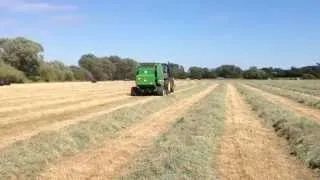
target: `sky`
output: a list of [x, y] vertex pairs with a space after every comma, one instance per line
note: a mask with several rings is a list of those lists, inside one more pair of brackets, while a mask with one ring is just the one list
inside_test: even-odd
[[69, 65], [77, 63], [82, 54], [92, 53], [98, 56], [104, 56], [117, 55], [123, 57], [129, 57], [139, 61], [165, 62], [169, 61], [183, 65], [187, 67], [198, 66], [216, 67], [223, 64], [233, 64], [245, 68], [252, 66], [262, 67], [267, 66], [274, 66], [286, 68], [294, 66], [312, 65], [320, 61], [320, 0], [314, 0], [169, 0], [93, 0], [89, 1], [81, 0], [0, 0], [0, 37], [11, 37], [22, 36], [41, 43], [45, 49], [44, 53], [46, 60], [59, 60]]

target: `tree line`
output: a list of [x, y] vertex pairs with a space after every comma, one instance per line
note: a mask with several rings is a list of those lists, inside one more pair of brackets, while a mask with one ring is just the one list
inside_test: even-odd
[[[84, 54], [79, 58], [78, 65], [68, 66], [60, 61], [46, 61], [43, 56], [44, 50], [41, 44], [22, 37], [16, 38], [0, 38], [0, 78], [4, 78], [16, 83], [33, 82], [82, 81], [126, 80], [133, 80], [135, 77], [135, 70], [138, 64], [136, 60], [129, 58], [123, 58], [116, 56], [110, 56], [98, 57], [93, 54]], [[169, 64], [173, 76], [178, 79], [184, 79], [188, 78], [195, 79], [233, 78], [257, 79], [280, 78], [320, 79], [320, 64], [298, 68], [294, 67], [287, 69], [269, 67], [261, 68], [254, 67], [244, 70], [235, 65], [225, 65], [215, 68], [199, 67], [193, 66], [186, 70], [182, 65], [171, 63]]]

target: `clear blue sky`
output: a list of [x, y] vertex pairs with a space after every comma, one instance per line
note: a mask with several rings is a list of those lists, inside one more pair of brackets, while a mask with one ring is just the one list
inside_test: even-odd
[[193, 65], [215, 67], [222, 64], [235, 64], [245, 68], [254, 65], [259, 66], [271, 66], [288, 67], [314, 64], [319, 61], [320, 51], [320, 0], [314, 0], [179, 0], [175, 1], [169, 0], [98, 0], [92, 1], [76, 0], [0, 0], [0, 36], [24, 36], [40, 42], [45, 47], [45, 57], [49, 60], [57, 59], [69, 64], [76, 64], [80, 56], [85, 53], [93, 53], [100, 56], [118, 55], [122, 57], [130, 57], [140, 61], [164, 61], [169, 60], [189, 67]]

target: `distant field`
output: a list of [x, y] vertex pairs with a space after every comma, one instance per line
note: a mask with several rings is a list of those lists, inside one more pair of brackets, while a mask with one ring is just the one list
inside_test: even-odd
[[320, 81], [236, 81], [182, 80], [176, 82], [177, 86], [176, 92], [164, 97], [153, 96], [133, 97], [129, 96], [130, 88], [135, 84], [130, 81], [121, 81], [90, 83], [86, 82], [25, 84], [0, 87], [0, 179], [318, 179], [320, 164]]

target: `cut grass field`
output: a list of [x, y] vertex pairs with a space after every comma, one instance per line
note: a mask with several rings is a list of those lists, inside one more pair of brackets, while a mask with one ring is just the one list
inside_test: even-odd
[[[11, 143], [34, 135], [40, 132], [59, 129], [65, 126], [90, 119], [98, 118], [106, 113], [129, 106], [133, 106], [138, 103], [148, 102], [148, 99], [144, 98], [133, 98], [127, 95], [123, 95], [119, 96], [115, 90], [113, 90], [115, 93], [113, 97], [109, 95], [106, 97], [103, 92], [96, 94], [94, 90], [93, 92], [97, 97], [83, 102], [80, 104], [74, 104], [74, 98], [86, 97], [87, 91], [73, 96], [73, 98], [69, 98], [70, 94], [65, 92], [65, 98], [61, 98], [70, 101], [62, 105], [54, 105], [49, 108], [35, 107], [31, 104], [27, 110], [23, 108], [15, 113], [5, 113], [0, 119], [0, 128], [1, 132], [0, 139], [0, 148], [4, 147]], [[113, 89], [118, 86], [113, 86], [109, 87], [109, 83], [101, 84], [99, 85], [101, 86], [105, 85], [105, 92], [110, 92], [109, 88]], [[179, 86], [178, 91], [182, 90], [183, 91], [194, 87], [190, 81], [190, 86]], [[46, 106], [46, 104], [51, 103], [51, 100], [41, 101], [33, 100]], [[16, 104], [14, 108], [27, 106], [28, 104], [21, 103], [23, 104]], [[123, 91], [131, 88], [129, 86], [123, 89], [121, 85], [118, 90]], [[60, 89], [57, 89], [57, 93], [59, 92], [61, 97], [63, 94]], [[47, 94], [42, 96], [50, 96], [51, 90]], [[88, 89], [88, 87], [80, 87], [80, 89]], [[29, 101], [33, 101], [31, 96]], [[64, 85], [68, 87], [68, 83]], [[93, 86], [93, 91], [96, 85]], [[33, 95], [38, 96], [38, 93]], [[86, 85], [90, 87], [90, 84]]]
[[[52, 162], [60, 157], [71, 154], [103, 141], [105, 138], [117, 136], [118, 131], [129, 126], [136, 121], [147, 115], [175, 102], [185, 98], [195, 93], [199, 92], [203, 88], [207, 86], [205, 82], [202, 86], [200, 82], [197, 87], [193, 86], [185, 91], [183, 89], [170, 96], [161, 98], [159, 97], [148, 97], [151, 101], [151, 98], [155, 100], [148, 103], [135, 104], [135, 106], [126, 108], [125, 107], [108, 114], [100, 114], [100, 117], [90, 118], [84, 121], [61, 129], [54, 132], [49, 129], [41, 133], [35, 135], [23, 141], [18, 142], [8, 147], [4, 148], [0, 153], [0, 174], [4, 177], [18, 176], [20, 178], [27, 178], [35, 177], [37, 173], [44, 169], [48, 162]], [[134, 98], [136, 102], [140, 98]]]
[[303, 116], [308, 117], [316, 122], [320, 123], [320, 111], [317, 109], [310, 107], [304, 105], [294, 101], [285, 97], [280, 96], [272, 93], [267, 92], [255, 87], [244, 84], [241, 85], [259, 94], [265, 98], [265, 99], [274, 103], [278, 103], [288, 108], [291, 112], [292, 113], [297, 115], [298, 116]]
[[[133, 82], [123, 81], [88, 83], [54, 83], [26, 84], [0, 88], [0, 179], [240, 179], [246, 177], [253, 179], [265, 178], [282, 179], [316, 179], [308, 168], [319, 169], [320, 154], [319, 141], [319, 110], [295, 102], [284, 97], [266, 92], [243, 83], [248, 81], [237, 81], [242, 85], [233, 86], [234, 81], [199, 81], [186, 80], [177, 82], [177, 89], [175, 93], [162, 97], [153, 96], [147, 97], [130, 97], [129, 92]], [[274, 133], [272, 125], [279, 135], [288, 139], [289, 145]], [[302, 161], [296, 160], [290, 153], [299, 157]], [[239, 95], [238, 89], [244, 99]]]
[[254, 83], [257, 83], [262, 85], [266, 85], [279, 88], [286, 90], [289, 90], [302, 93], [316, 96], [320, 96], [320, 81], [318, 80], [305, 80], [301, 81], [293, 80], [275, 80], [261, 81], [255, 80]]
[[248, 80], [247, 84], [256, 88], [258, 88], [264, 91], [273, 93], [290, 99], [299, 103], [304, 104], [311, 107], [315, 108], [320, 109], [320, 97], [302, 93], [289, 90], [287, 90], [275, 87], [264, 85], [261, 83], [257, 83], [249, 82]]
[[[108, 140], [100, 147], [96, 149], [91, 149], [82, 153], [76, 154], [76, 155], [61, 161], [55, 166], [49, 169], [48, 173], [43, 174], [41, 179], [53, 179], [60, 178], [64, 179], [68, 178], [75, 179], [85, 179], [89, 178], [102, 179], [108, 179], [114, 177], [121, 166], [126, 163], [129, 158], [133, 156], [144, 146], [148, 144], [156, 137], [163, 133], [171, 123], [172, 123], [184, 112], [190, 108], [195, 103], [208, 95], [217, 85], [212, 85], [184, 100], [179, 101], [145, 117], [130, 127], [121, 131], [119, 137]], [[108, 166], [104, 165], [108, 162]]]
[[218, 164], [212, 160], [217, 158], [214, 155], [218, 145], [219, 139], [223, 131], [223, 125], [225, 106], [224, 100], [225, 96], [225, 86], [223, 85], [218, 88], [205, 99], [200, 101], [193, 106], [189, 111], [184, 114], [169, 128], [167, 132], [158, 138], [150, 147], [143, 150], [126, 165], [122, 169], [119, 179], [204, 179], [213, 179], [217, 178], [217, 172], [213, 169]]
[[[280, 141], [271, 129], [263, 127], [259, 118], [250, 110], [248, 106], [240, 96], [234, 85], [229, 84], [226, 99], [226, 118], [224, 126], [224, 134], [221, 140], [221, 144], [219, 156], [219, 170], [222, 179], [289, 179], [293, 180], [308, 179], [313, 179], [312, 175], [305, 166], [304, 167], [298, 162], [290, 158], [290, 155], [285, 150], [285, 144]], [[294, 168], [294, 172], [290, 171]]]
[[289, 142], [290, 148], [291, 153], [295, 155], [305, 162], [309, 167], [314, 168], [320, 168], [320, 124], [315, 122], [307, 117], [299, 116], [295, 115], [284, 106], [271, 102], [267, 100], [262, 96], [257, 93], [252, 91], [244, 86], [239, 85], [238, 87], [240, 91], [244, 96], [247, 102], [251, 105], [253, 110], [257, 112], [257, 113], [269, 126], [274, 128], [278, 135], [285, 138]]

